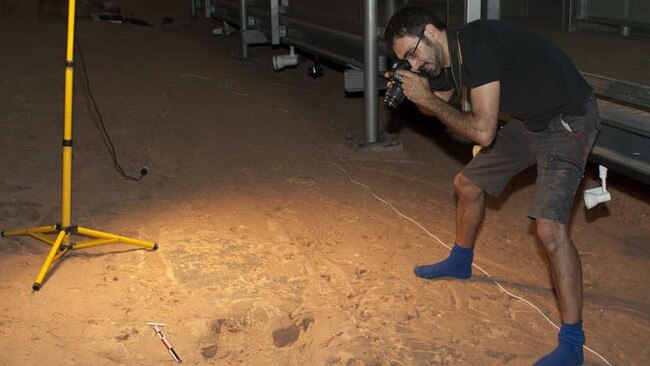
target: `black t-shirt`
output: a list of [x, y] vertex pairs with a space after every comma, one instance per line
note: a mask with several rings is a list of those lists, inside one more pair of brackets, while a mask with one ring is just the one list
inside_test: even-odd
[[558, 47], [548, 40], [515, 23], [501, 20], [478, 20], [465, 25], [458, 30], [458, 36], [462, 61], [462, 79], [465, 86], [473, 88], [495, 81], [500, 81], [500, 109], [523, 121], [528, 129], [537, 131], [545, 128], [551, 118], [561, 113], [568, 113], [576, 115], [585, 114], [580, 110], [583, 102], [593, 91], [569, 59]]

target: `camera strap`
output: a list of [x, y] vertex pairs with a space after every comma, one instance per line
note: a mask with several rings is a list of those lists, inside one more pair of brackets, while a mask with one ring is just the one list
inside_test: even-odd
[[461, 68], [459, 54], [458, 35], [459, 31], [454, 29], [449, 29], [447, 32], [448, 47], [450, 54], [450, 67], [451, 65], [453, 79], [456, 90], [458, 96], [462, 95]]

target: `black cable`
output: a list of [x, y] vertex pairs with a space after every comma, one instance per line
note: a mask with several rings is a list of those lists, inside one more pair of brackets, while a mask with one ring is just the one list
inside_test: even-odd
[[137, 181], [141, 180], [148, 172], [148, 167], [143, 167], [140, 171], [139, 176], [128, 175], [120, 164], [118, 160], [115, 147], [108, 133], [104, 123], [103, 117], [100, 112], [94, 97], [87, 72], [82, 48], [80, 42], [75, 37], [75, 43], [76, 43], [81, 62], [82, 69], [84, 76], [86, 89], [91, 101], [98, 119], [99, 123], [98, 127], [100, 128], [102, 140], [108, 149], [113, 161], [113, 166], [118, 173], [126, 180]]

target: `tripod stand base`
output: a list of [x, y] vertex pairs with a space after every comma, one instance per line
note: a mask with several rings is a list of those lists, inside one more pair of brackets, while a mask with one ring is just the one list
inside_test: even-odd
[[356, 140], [351, 135], [347, 140], [347, 145], [352, 149], [357, 152], [368, 152], [399, 151], [403, 151], [403, 147], [402, 143], [397, 136], [384, 132], [378, 136], [378, 141], [372, 143], [365, 141], [360, 141]]
[[[150, 250], [157, 250], [158, 244], [90, 229], [76, 226], [63, 227], [59, 224], [55, 225], [36, 227], [16, 230], [2, 231], [1, 234], [4, 237], [10, 236], [27, 235], [52, 246], [52, 247], [32, 287], [33, 290], [38, 291], [42, 287], [42, 283], [52, 264], [58, 260], [70, 250], [79, 249], [115, 243], [119, 243], [133, 245], [143, 247]], [[71, 235], [80, 235], [86, 239], [76, 243], [70, 243]], [[55, 238], [52, 234], [56, 234]]]

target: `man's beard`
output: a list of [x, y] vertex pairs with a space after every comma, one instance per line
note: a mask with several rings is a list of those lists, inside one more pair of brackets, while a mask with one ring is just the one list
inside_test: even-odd
[[419, 71], [420, 72], [425, 74], [432, 78], [437, 78], [441, 74], [443, 62], [442, 61], [442, 49], [438, 42], [432, 42], [427, 39], [425, 42], [433, 49], [434, 53], [434, 58], [426, 61], [420, 66]]

